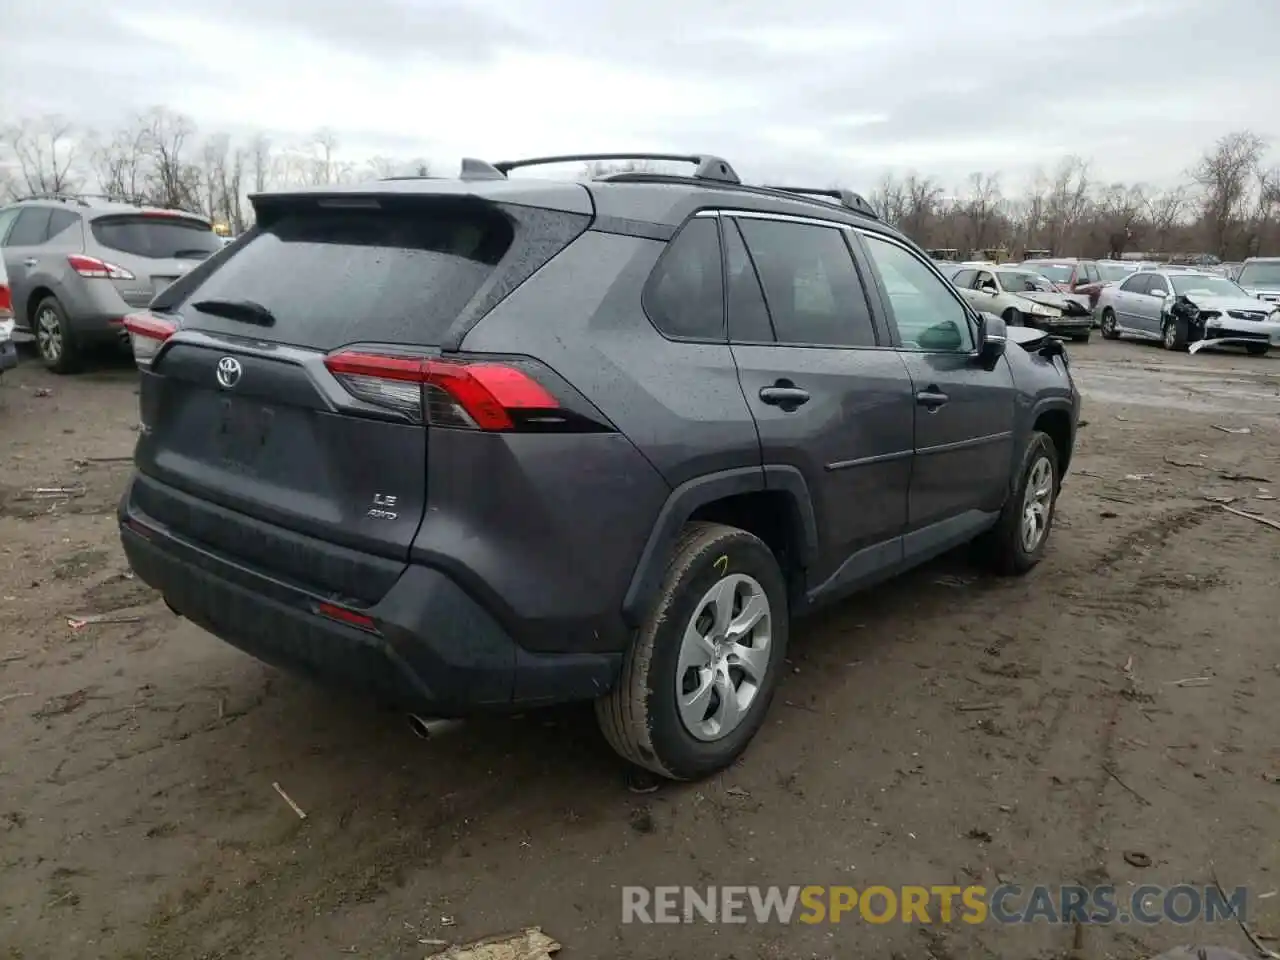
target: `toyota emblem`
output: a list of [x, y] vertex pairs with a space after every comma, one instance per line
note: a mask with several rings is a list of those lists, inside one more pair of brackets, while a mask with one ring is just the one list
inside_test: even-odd
[[237, 384], [242, 374], [242, 367], [239, 361], [229, 356], [224, 356], [217, 362], [216, 375], [218, 383], [224, 388], [232, 388]]

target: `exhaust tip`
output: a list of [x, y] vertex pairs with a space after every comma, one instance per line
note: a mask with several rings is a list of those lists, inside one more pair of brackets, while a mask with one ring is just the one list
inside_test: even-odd
[[434, 739], [461, 726], [463, 721], [453, 719], [435, 718], [427, 718], [414, 714], [409, 714], [408, 719], [410, 728], [415, 735], [424, 740]]

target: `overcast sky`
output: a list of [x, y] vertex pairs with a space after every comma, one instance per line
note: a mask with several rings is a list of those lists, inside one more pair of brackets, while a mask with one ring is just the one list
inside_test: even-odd
[[53, 112], [104, 129], [158, 102], [191, 115], [203, 131], [263, 129], [282, 143], [324, 126], [338, 131], [345, 158], [425, 156], [447, 170], [464, 154], [490, 158], [595, 150], [710, 151], [730, 159], [745, 177], [839, 181], [868, 190], [885, 167], [936, 174], [952, 184], [974, 170], [1002, 170], [1010, 182], [1071, 152], [1091, 157], [1098, 177], [1164, 183], [1176, 178], [1217, 135], [1246, 126], [1280, 143], [1280, 0], [969, 0], [955, 5], [936, 0], [226, 0], [180, 4], [165, 0], [14, 0], [1, 17], [0, 108], [5, 120]]

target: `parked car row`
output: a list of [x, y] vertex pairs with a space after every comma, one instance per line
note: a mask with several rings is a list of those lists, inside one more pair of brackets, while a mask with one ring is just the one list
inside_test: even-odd
[[46, 195], [28, 198], [0, 208], [0, 247], [9, 278], [13, 316], [18, 331], [33, 338], [42, 361], [54, 372], [69, 373], [78, 368], [86, 350], [100, 344], [125, 342], [124, 317], [147, 306], [158, 292], [224, 246], [208, 219], [182, 211], [138, 206], [71, 195]]

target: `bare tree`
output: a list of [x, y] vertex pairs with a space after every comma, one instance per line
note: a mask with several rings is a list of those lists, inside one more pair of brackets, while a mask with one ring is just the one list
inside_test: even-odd
[[75, 137], [75, 129], [69, 121], [59, 116], [48, 116], [35, 120], [22, 120], [4, 130], [4, 139], [17, 161], [21, 183], [29, 194], [75, 192], [84, 181], [75, 166], [80, 146]]
[[201, 174], [199, 167], [188, 159], [196, 131], [195, 125], [190, 118], [162, 107], [155, 107], [146, 114], [143, 121], [145, 125], [142, 142], [151, 162], [150, 182], [148, 192], [151, 202], [162, 206], [193, 210], [200, 208]]
[[929, 233], [938, 214], [944, 192], [941, 185], [928, 176], [922, 176], [911, 170], [902, 184], [902, 190], [904, 197], [903, 213], [897, 225], [910, 236], [919, 237], [925, 236]]
[[333, 183], [338, 178], [335, 157], [339, 143], [337, 135], [331, 128], [321, 128], [313, 137], [312, 148], [315, 153], [315, 159], [311, 178], [311, 182], [316, 185], [323, 185]]
[[960, 211], [967, 221], [967, 245], [973, 250], [988, 249], [998, 241], [999, 219], [1003, 202], [999, 175], [974, 172], [969, 178], [959, 204]]
[[1062, 250], [1089, 209], [1089, 193], [1090, 183], [1088, 162], [1077, 156], [1068, 156], [1060, 163], [1051, 182], [1046, 203], [1046, 237], [1050, 249], [1057, 253]]
[[264, 134], [258, 133], [252, 139], [249, 146], [249, 158], [248, 163], [254, 191], [259, 193], [265, 191], [272, 168], [271, 142]]
[[907, 193], [904, 185], [893, 176], [892, 172], [886, 171], [879, 184], [872, 192], [868, 201], [879, 217], [889, 223], [897, 226], [907, 214]]
[[1140, 184], [1130, 185], [1115, 183], [1104, 188], [1097, 201], [1091, 245], [1108, 256], [1117, 258], [1123, 255], [1141, 232], [1141, 219], [1146, 208], [1146, 188]]
[[90, 165], [102, 193], [114, 199], [135, 202], [144, 194], [150, 174], [150, 158], [147, 145], [147, 126], [139, 120], [116, 131], [107, 142], [96, 142], [90, 154]]
[[1176, 228], [1181, 224], [1187, 213], [1191, 204], [1186, 187], [1181, 185], [1147, 197], [1145, 215], [1151, 226], [1157, 250], [1164, 250]]
[[1250, 131], [1239, 131], [1222, 136], [1190, 171], [1191, 178], [1202, 188], [1202, 211], [1212, 252], [1225, 258], [1241, 229], [1249, 199], [1249, 191], [1266, 147], [1264, 139]]

